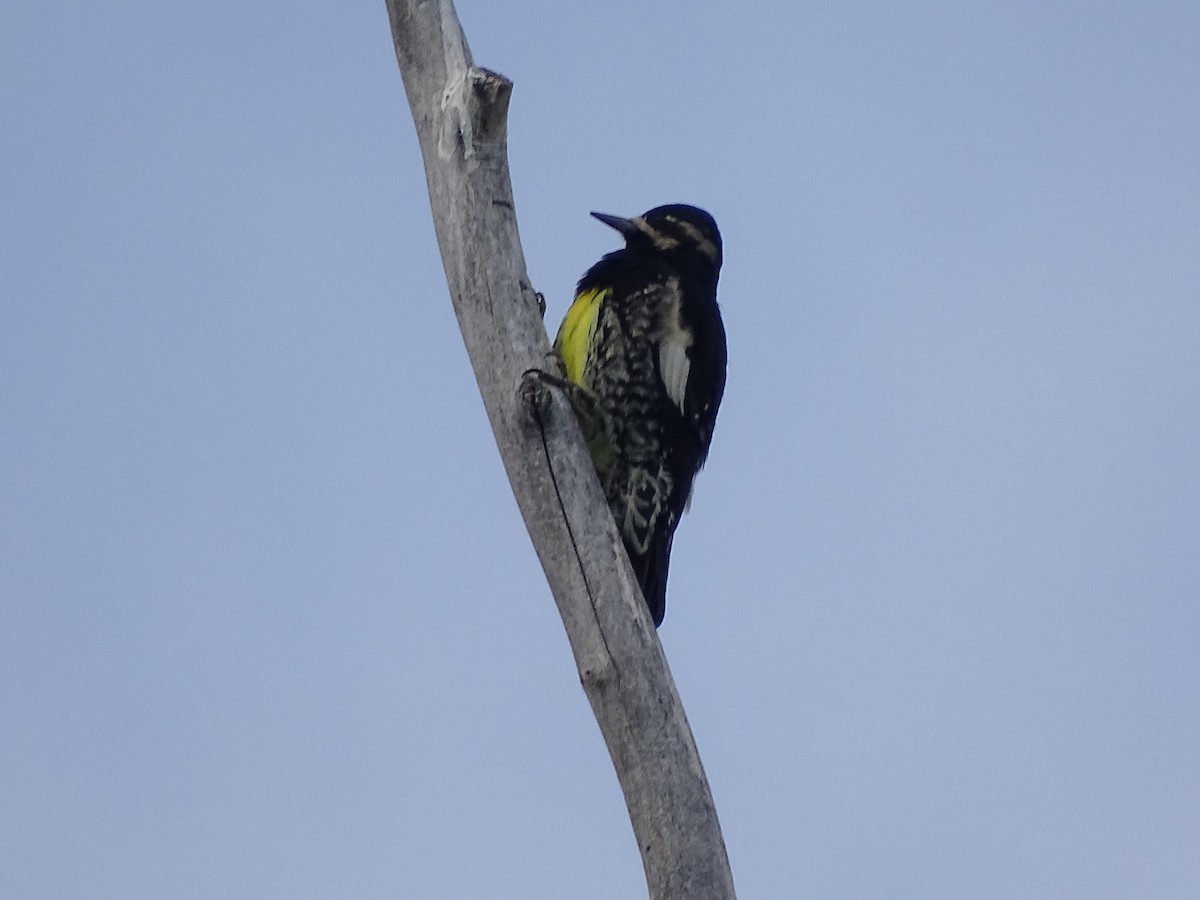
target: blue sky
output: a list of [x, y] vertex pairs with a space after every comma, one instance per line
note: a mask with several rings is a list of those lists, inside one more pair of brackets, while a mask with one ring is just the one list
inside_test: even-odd
[[[741, 897], [1194, 899], [1200, 892], [1200, 124], [1200, 9], [1193, 4], [556, 4], [464, 2], [458, 7], [478, 62], [514, 78], [509, 151], [526, 260], [556, 328], [577, 277], [616, 242], [587, 211], [633, 214], [675, 200], [709, 208], [726, 238], [721, 293], [732, 362], [712, 454], [676, 543], [663, 640], [714, 790]], [[0, 896], [19, 898], [605, 898], [643, 895], [642, 871], [615, 778], [497, 457], [450, 308], [383, 3], [15, 3], [0, 31]]]

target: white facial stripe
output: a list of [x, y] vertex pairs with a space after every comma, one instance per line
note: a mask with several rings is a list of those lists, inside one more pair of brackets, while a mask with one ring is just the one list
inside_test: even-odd
[[679, 246], [679, 241], [663, 234], [650, 226], [643, 217], [639, 216], [632, 220], [639, 230], [648, 237], [657, 249], [661, 251], [669, 251], [675, 249]]
[[717, 257], [717, 250], [713, 242], [703, 235], [702, 232], [689, 222], [678, 222], [679, 227], [692, 239], [698, 250], [706, 256], [715, 261]]

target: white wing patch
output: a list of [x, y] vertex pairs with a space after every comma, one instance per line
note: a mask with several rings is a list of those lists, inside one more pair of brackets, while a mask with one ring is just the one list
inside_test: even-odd
[[668, 321], [659, 345], [659, 362], [660, 372], [669, 397], [683, 413], [687, 386], [690, 372], [689, 350], [692, 342], [691, 335], [679, 327], [678, 317], [674, 316], [674, 321]]

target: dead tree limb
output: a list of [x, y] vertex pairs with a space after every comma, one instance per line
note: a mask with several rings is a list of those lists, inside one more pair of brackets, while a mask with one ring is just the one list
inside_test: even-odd
[[545, 367], [550, 346], [525, 266], [519, 239], [506, 154], [506, 125], [511, 83], [498, 74], [475, 67], [451, 0], [387, 0], [397, 56], [422, 151], [434, 221], [451, 298], [508, 477], [562, 617], [582, 682], [616, 768], [639, 845], [652, 900], [721, 900], [734, 897], [732, 878], [712, 798], [684, 710], [569, 405], [562, 397], [522, 377], [527, 370]]

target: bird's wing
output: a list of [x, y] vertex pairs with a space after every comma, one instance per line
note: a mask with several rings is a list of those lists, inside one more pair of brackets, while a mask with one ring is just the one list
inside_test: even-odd
[[723, 397], [726, 379], [727, 353], [725, 331], [718, 317], [711, 325], [709, 338], [704, 342], [707, 351], [692, 369], [692, 376], [689, 382], [684, 415], [695, 429], [700, 441], [701, 449], [700, 462], [702, 466], [710, 445], [717, 412]]
[[693, 328], [685, 324], [680, 313], [679, 293], [676, 285], [673, 298], [664, 305], [658, 348], [659, 373], [669, 398], [680, 412], [699, 443], [699, 460], [701, 465], [710, 443], [715, 416], [724, 391], [726, 359], [725, 334], [719, 317], [709, 324], [703, 346], [698, 348]]

